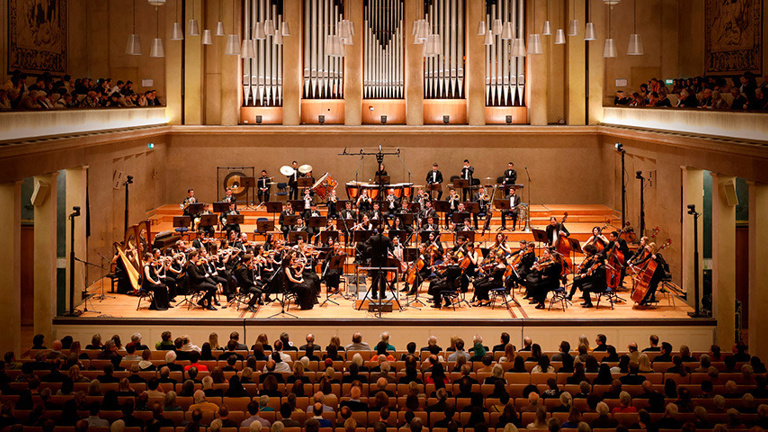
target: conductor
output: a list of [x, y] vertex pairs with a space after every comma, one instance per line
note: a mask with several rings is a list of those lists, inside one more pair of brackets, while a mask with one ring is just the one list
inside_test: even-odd
[[[366, 249], [371, 260], [370, 267], [386, 267], [388, 262], [388, 253], [394, 250], [393, 245], [390, 239], [382, 234], [378, 229], [374, 229], [374, 233], [366, 242]], [[371, 284], [372, 298], [377, 299], [379, 294], [383, 300], [386, 296], [385, 292], [387, 284], [386, 277], [386, 271], [382, 270], [372, 270], [371, 273], [372, 280]]]

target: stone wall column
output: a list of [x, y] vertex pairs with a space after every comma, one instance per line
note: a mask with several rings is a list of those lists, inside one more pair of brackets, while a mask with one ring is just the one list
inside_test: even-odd
[[283, 61], [283, 125], [299, 125], [301, 121], [302, 73], [302, 60], [303, 56], [302, 45], [303, 36], [302, 25], [302, 0], [284, 0], [284, 20], [288, 23], [291, 33], [291, 37], [284, 37], [283, 48], [284, 52]]
[[[226, 49], [221, 49], [220, 53], [221, 71], [221, 99], [220, 103], [221, 109], [221, 125], [238, 125], [240, 118], [240, 109], [242, 98], [242, 61], [240, 55], [225, 55]], [[240, 44], [242, 40], [244, 32], [241, 31], [241, 7], [240, 2], [235, 3], [233, 10], [233, 2], [223, 1], [222, 6], [222, 21], [224, 24], [226, 35], [233, 34], [238, 35], [238, 43]], [[224, 37], [223, 45], [226, 47], [226, 39], [229, 37]], [[234, 15], [234, 30], [232, 24]]]
[[404, 24], [406, 65], [405, 63], [405, 89], [406, 121], [407, 125], [423, 125], [424, 120], [423, 105], [424, 101], [423, 58], [423, 45], [414, 45], [411, 30], [415, 21], [423, 17], [424, 4], [422, 0], [404, 0], [405, 16]]
[[[87, 260], [86, 251], [86, 214], [87, 210], [86, 205], [87, 167], [79, 167], [66, 170], [66, 205], [64, 213], [68, 216], [73, 212], [73, 207], [78, 206], [81, 210], [81, 215], [75, 219], [75, 227], [74, 231], [75, 243], [75, 256], [83, 261]], [[84, 264], [80, 263], [76, 263], [74, 269], [74, 305], [77, 306], [82, 298], [82, 292], [85, 288], [85, 282], [84, 277], [85, 271]], [[73, 270], [70, 266], [70, 262], [69, 257], [72, 234], [68, 219], [67, 218], [66, 237], [66, 257], [67, 261], [66, 272], [66, 308], [69, 309], [70, 289], [69, 282], [70, 278], [70, 274]]]
[[486, 50], [484, 44], [484, 36], [477, 35], [475, 31], [479, 22], [485, 20], [485, 0], [479, 1], [470, 1], [466, 3], [467, 22], [465, 26], [466, 40], [466, 79], [467, 117], [469, 125], [477, 126], [486, 124], [485, 107], [485, 80]]
[[735, 205], [729, 204], [726, 198], [726, 188], [735, 187], [731, 186], [735, 181], [734, 177], [720, 175], [715, 173], [711, 173], [713, 179], [712, 192], [712, 258], [713, 274], [712, 278], [713, 286], [713, 317], [717, 320], [716, 343], [726, 350], [734, 344], [736, 327], [735, 318], [735, 230], [736, 226], [735, 215]]
[[[686, 213], [688, 207], [684, 208], [682, 231], [682, 252], [683, 256], [682, 281], [682, 286], [688, 294], [688, 302], [693, 308], [695, 288], [694, 285], [695, 280], [694, 271], [694, 230], [693, 228], [694, 220], [693, 216]], [[703, 170], [686, 167], [682, 167], [683, 179], [683, 206], [687, 206], [691, 204], [695, 205], [696, 210], [701, 213], [703, 210]], [[703, 219], [700, 218], [698, 222], [699, 281], [699, 301], [701, 301], [702, 294], [703, 268]]]
[[[584, 125], [586, 121], [586, 113], [585, 102], [586, 90], [584, 85], [578, 85], [585, 82], [586, 65], [585, 58], [585, 46], [588, 42], [584, 41], [585, 9], [585, 0], [571, 0], [575, 3], [569, 2], [566, 8], [567, 23], [574, 19], [578, 20], [580, 32], [575, 36], [567, 36], [566, 53], [566, 71], [567, 77], [566, 84], [566, 121], [568, 125]], [[567, 24], [565, 28], [567, 34], [568, 30]]]
[[346, 3], [347, 7], [345, 18], [351, 20], [356, 31], [353, 36], [353, 44], [346, 46], [344, 62], [344, 89], [345, 111], [345, 125], [362, 125], [362, 119], [363, 73], [363, 35], [366, 31], [363, 20], [363, 1], [351, 1]]
[[0, 304], [0, 324], [3, 330], [0, 334], [0, 347], [4, 352], [13, 350], [20, 359], [21, 335], [21, 263], [19, 252], [21, 241], [21, 182], [0, 184], [0, 206], [3, 210], [0, 214], [0, 238], [4, 239], [3, 246], [0, 250], [0, 278], [0, 294], [4, 300]]
[[[543, 54], [531, 55], [527, 38], [525, 42], [528, 52], [527, 60], [526, 87], [528, 91], [527, 105], [529, 114], [529, 121], [531, 125], [548, 125], [548, 83], [550, 56], [552, 45], [549, 37], [541, 36]], [[540, 1], [533, 0], [527, 3], [527, 30], [524, 34], [540, 33], [541, 29], [546, 18], [546, 0]], [[533, 8], [536, 8], [536, 17], [534, 23]]]
[[768, 357], [768, 322], [761, 316], [768, 308], [768, 264], [768, 232], [765, 228], [768, 224], [768, 185], [749, 183], [749, 303], [748, 342], [750, 354], [764, 358]]
[[33, 312], [34, 322], [34, 334], [44, 334], [47, 341], [52, 341], [54, 337], [52, 329], [52, 320], [55, 315], [57, 260], [57, 177], [58, 173], [53, 173], [34, 177], [35, 183], [48, 188], [47, 196], [34, 206], [34, 308]]

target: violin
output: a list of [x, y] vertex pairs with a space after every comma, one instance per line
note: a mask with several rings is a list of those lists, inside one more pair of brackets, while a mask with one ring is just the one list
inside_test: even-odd
[[554, 260], [550, 258], [546, 258], [548, 259], [543, 259], [538, 261], [533, 264], [532, 268], [536, 270], [541, 271], [545, 269], [554, 264], [556, 264]]

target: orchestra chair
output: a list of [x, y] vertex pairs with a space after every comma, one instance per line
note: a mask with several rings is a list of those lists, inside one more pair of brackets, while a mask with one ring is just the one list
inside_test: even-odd
[[442, 307], [442, 302], [447, 299], [451, 301], [451, 306], [455, 312], [456, 308], [456, 305], [460, 303], [465, 300], [460, 297], [461, 296], [460, 287], [461, 279], [460, 277], [452, 282], [453, 287], [449, 290], [440, 290], [441, 298], [441, 309]]
[[571, 303], [567, 298], [567, 293], [566, 288], [559, 284], [554, 290], [551, 290], [552, 294], [550, 301], [549, 309], [547, 310], [552, 310], [553, 304], [560, 303], [564, 312]]
[[235, 275], [231, 276], [234, 278], [236, 282], [237, 288], [233, 297], [228, 303], [229, 308], [234, 306], [236, 310], [239, 310], [242, 305], [247, 305], [249, 300], [250, 292], [243, 292], [241, 281], [237, 279]]
[[180, 236], [183, 239], [186, 235], [187, 239], [188, 242], [189, 238], [188, 234], [189, 230], [189, 227], [177, 227], [176, 229], [175, 227], [175, 232], [177, 232]]
[[288, 195], [288, 190], [287, 192], [288, 184], [285, 182], [278, 182], [277, 185], [278, 192], [275, 193], [278, 197], [282, 196], [287, 197]]
[[496, 304], [496, 301], [500, 299], [502, 304], [504, 305], [507, 310], [510, 307], [508, 298], [510, 297], [510, 290], [505, 287], [499, 287], [497, 288], [493, 288], [489, 291], [490, 295], [491, 308], [494, 309]]
[[179, 306], [186, 302], [188, 305], [188, 310], [194, 307], [195, 308], [199, 307], [197, 303], [202, 299], [205, 294], [205, 291], [201, 289], [191, 293], [191, 297], [187, 300], [187, 295], [183, 296], [186, 297], [177, 305]]
[[138, 302], [136, 310], [138, 311], [141, 305], [142, 300], [145, 299], [149, 301], [151, 306], [152, 301], [153, 303], [154, 297], [152, 291], [147, 290], [142, 287], [140, 287], [138, 291]]
[[614, 303], [623, 301], [614, 290], [607, 286], [604, 291], [595, 293], [597, 296], [597, 301], [594, 308], [598, 309], [600, 304], [601, 299], [609, 302], [613, 311], [614, 307]]

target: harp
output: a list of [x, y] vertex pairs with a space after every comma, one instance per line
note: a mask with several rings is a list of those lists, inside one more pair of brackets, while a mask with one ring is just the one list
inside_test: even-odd
[[130, 284], [135, 294], [139, 291], [141, 283], [141, 271], [143, 267], [143, 254], [146, 252], [151, 252], [151, 226], [149, 221], [145, 220], [129, 227], [125, 234], [123, 242], [115, 242], [114, 246], [116, 250], [117, 259], [121, 261], [126, 271]]

